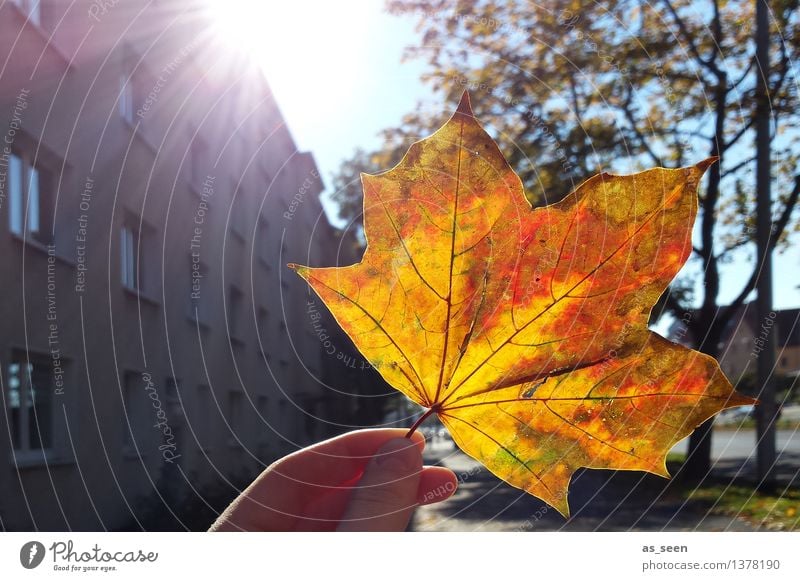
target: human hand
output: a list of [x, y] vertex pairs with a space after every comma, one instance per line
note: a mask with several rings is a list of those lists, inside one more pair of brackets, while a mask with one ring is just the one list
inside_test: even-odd
[[415, 506], [445, 500], [456, 490], [456, 476], [445, 467], [423, 467], [421, 454], [425, 444], [424, 437], [417, 431], [409, 438], [404, 438], [405, 429], [376, 429], [355, 431], [319, 443], [291, 454], [275, 462], [263, 471], [231, 504], [208, 530], [222, 531], [404, 531]]

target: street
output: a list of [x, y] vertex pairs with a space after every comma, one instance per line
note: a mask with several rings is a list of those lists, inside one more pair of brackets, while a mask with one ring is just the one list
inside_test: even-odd
[[[712, 442], [712, 459], [719, 460], [755, 457], [756, 435], [754, 430], [715, 430]], [[776, 450], [800, 454], [800, 430], [778, 430], [776, 434]], [[688, 437], [680, 442], [673, 448], [673, 452], [685, 454], [688, 446]]]

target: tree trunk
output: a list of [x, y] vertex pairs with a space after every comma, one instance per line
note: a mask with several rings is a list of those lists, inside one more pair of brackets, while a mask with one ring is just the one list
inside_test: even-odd
[[713, 418], [706, 421], [693, 432], [690, 437], [686, 461], [680, 470], [681, 477], [688, 481], [697, 482], [701, 481], [710, 473], [711, 465], [711, 451]]
[[[711, 452], [713, 417], [699, 426], [690, 436], [686, 460], [679, 472], [680, 477], [691, 482], [699, 482], [709, 475], [711, 468]], [[705, 333], [698, 335], [696, 330], [694, 337], [706, 337], [698, 349], [702, 352], [716, 359], [719, 353], [719, 338], [716, 331], [716, 324], [713, 329], [704, 328]], [[700, 317], [699, 321], [710, 320], [706, 317]], [[698, 325], [702, 330], [703, 324]]]
[[[756, 93], [756, 138], [757, 158], [756, 181], [757, 203], [757, 266], [759, 274], [757, 286], [757, 310], [759, 321], [764, 322], [774, 316], [773, 307], [771, 234], [772, 222], [770, 140], [771, 106], [767, 81], [769, 66], [769, 8], [766, 0], [757, 0], [756, 55], [758, 66]], [[775, 430], [776, 412], [774, 372], [776, 347], [775, 332], [773, 328], [766, 336], [763, 351], [758, 355], [757, 366], [760, 405], [757, 409], [757, 468], [758, 486], [763, 491], [771, 492], [775, 486], [774, 467], [776, 460], [776, 435]]]

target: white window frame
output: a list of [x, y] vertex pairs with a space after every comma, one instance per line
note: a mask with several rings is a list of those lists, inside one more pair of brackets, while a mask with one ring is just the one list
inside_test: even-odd
[[120, 260], [121, 282], [124, 287], [130, 290], [141, 292], [142, 290], [140, 255], [141, 247], [141, 229], [134, 226], [127, 220], [123, 225], [120, 231]]
[[125, 73], [120, 73], [119, 115], [127, 122], [132, 125], [134, 124], [134, 80], [133, 75], [128, 75]]
[[268, 457], [270, 447], [269, 431], [265, 428], [270, 425], [270, 397], [266, 395], [258, 395], [256, 404], [258, 413], [260, 417], [258, 421], [256, 432], [257, 432], [257, 452], [262, 460]]
[[[9, 432], [12, 436], [12, 447], [14, 454], [53, 453], [56, 439], [56, 427], [54, 379], [51, 364], [51, 358], [45, 354], [14, 350], [7, 369], [6, 404], [10, 414], [14, 408], [19, 410], [17, 433], [13, 434], [12, 417], [8, 417]], [[31, 440], [31, 424], [37, 421], [35, 407], [36, 387], [33, 391], [33, 397], [31, 397], [31, 377], [33, 365], [41, 365], [49, 379], [48, 385], [43, 388], [49, 399], [49, 441], [43, 446], [41, 440], [42, 436], [41, 427], [38, 431], [39, 435], [39, 447], [33, 447]], [[18, 366], [17, 377], [12, 376], [14, 366]], [[21, 371], [24, 365], [30, 368], [25, 372]]]
[[269, 421], [270, 405], [270, 397], [266, 395], [258, 395], [257, 398], [257, 409], [260, 415], [264, 421]]

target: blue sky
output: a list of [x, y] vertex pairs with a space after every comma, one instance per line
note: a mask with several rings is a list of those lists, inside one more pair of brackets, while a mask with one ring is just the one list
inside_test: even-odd
[[[330, 186], [330, 175], [358, 146], [368, 150], [381, 145], [377, 135], [381, 129], [394, 125], [421, 100], [433, 107], [447, 107], [454, 104], [439, 103], [419, 78], [425, 67], [422, 61], [401, 62], [404, 46], [418, 42], [413, 20], [385, 14], [382, 0], [328, 2], [309, 0], [302, 4], [284, 3], [282, 9], [271, 3], [268, 9], [274, 26], [265, 33], [260, 24], [255, 41], [263, 52], [263, 66], [283, 114], [299, 147], [313, 152], [326, 184]], [[800, 248], [796, 245], [787, 252], [775, 255], [775, 309], [800, 307]], [[753, 268], [747, 259], [752, 253], [746, 250], [737, 254], [737, 260], [724, 267], [721, 302], [725, 303], [736, 296]], [[697, 270], [697, 265], [688, 264], [686, 270]], [[287, 60], [287, 50], [291, 51], [292, 57]], [[328, 205], [330, 217], [335, 214]]]

